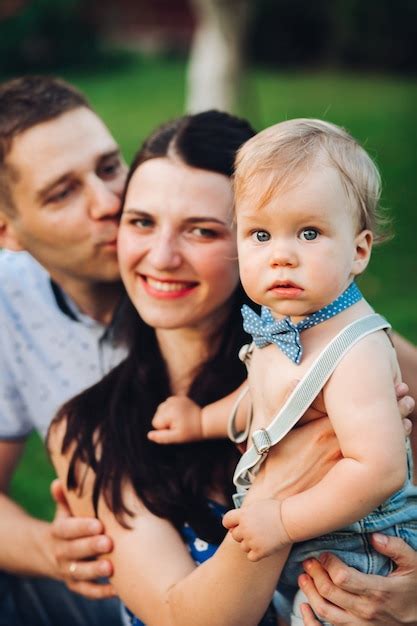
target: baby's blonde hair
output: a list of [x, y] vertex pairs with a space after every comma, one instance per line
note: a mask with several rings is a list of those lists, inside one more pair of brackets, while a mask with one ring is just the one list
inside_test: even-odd
[[373, 234], [376, 242], [386, 238], [384, 231], [387, 225], [387, 220], [381, 213], [379, 203], [381, 188], [381, 179], [378, 169], [368, 154], [351, 135], [342, 128], [331, 123], [316, 119], [294, 119], [279, 123], [263, 130], [245, 143], [238, 152], [235, 163], [234, 185], [237, 202], [244, 197], [253, 194], [256, 178], [260, 174], [270, 174], [270, 182], [263, 191], [256, 204], [260, 207], [269, 201], [277, 189], [292, 181], [298, 175], [318, 163], [332, 167], [338, 171], [349, 202], [357, 219], [360, 230], [369, 229]]

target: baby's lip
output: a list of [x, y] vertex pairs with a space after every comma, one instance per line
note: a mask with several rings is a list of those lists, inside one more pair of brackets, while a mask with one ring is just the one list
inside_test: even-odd
[[275, 281], [270, 288], [270, 289], [283, 288], [297, 289], [302, 290], [300, 286], [295, 283], [291, 281], [281, 280], [277, 281]]

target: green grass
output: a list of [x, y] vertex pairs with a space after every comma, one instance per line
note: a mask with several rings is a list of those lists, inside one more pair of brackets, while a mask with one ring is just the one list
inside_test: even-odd
[[54, 470], [47, 457], [43, 443], [37, 434], [33, 434], [29, 439], [22, 460], [14, 477], [12, 483], [12, 496], [23, 505], [26, 510], [33, 515], [46, 519], [51, 519], [54, 511], [52, 500], [49, 495], [49, 486], [52, 480], [55, 476]]
[[[365, 145], [380, 167], [384, 184], [383, 206], [389, 207], [394, 222], [395, 238], [374, 253], [372, 262], [361, 282], [363, 290], [376, 309], [387, 317], [398, 331], [417, 344], [417, 258], [415, 237], [417, 232], [417, 142], [416, 121], [417, 85], [411, 79], [363, 75], [295, 72], [291, 73], [255, 70], [248, 72], [243, 85], [239, 113], [248, 117], [258, 129], [287, 118], [300, 117], [320, 117], [344, 126]], [[65, 74], [66, 78], [79, 86], [90, 98], [92, 104], [105, 121], [122, 147], [125, 156], [129, 161], [143, 137], [159, 123], [182, 113], [185, 87], [185, 64], [181, 61], [138, 59], [128, 65], [93, 75], [81, 74]], [[52, 509], [48, 496], [48, 486], [52, 473], [45, 460], [40, 441], [33, 436], [13, 485], [13, 494], [33, 512], [45, 517], [50, 517]]]

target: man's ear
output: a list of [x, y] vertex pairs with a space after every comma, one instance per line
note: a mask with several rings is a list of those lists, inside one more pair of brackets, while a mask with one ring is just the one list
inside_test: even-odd
[[352, 269], [352, 274], [356, 276], [364, 272], [369, 262], [371, 254], [373, 239], [373, 233], [369, 230], [364, 230], [359, 233], [355, 239], [355, 252]]
[[3, 248], [14, 251], [19, 251], [23, 250], [23, 249], [16, 234], [12, 219], [7, 215], [0, 211], [0, 247]]

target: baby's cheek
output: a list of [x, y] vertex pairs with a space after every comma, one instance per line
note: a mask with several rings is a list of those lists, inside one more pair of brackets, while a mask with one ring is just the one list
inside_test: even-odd
[[255, 279], [257, 275], [259, 279], [259, 269], [256, 263], [250, 263], [247, 258], [243, 254], [239, 258], [239, 268], [240, 278], [243, 285], [246, 289], [245, 284], [248, 289], [255, 289], [257, 281]]

